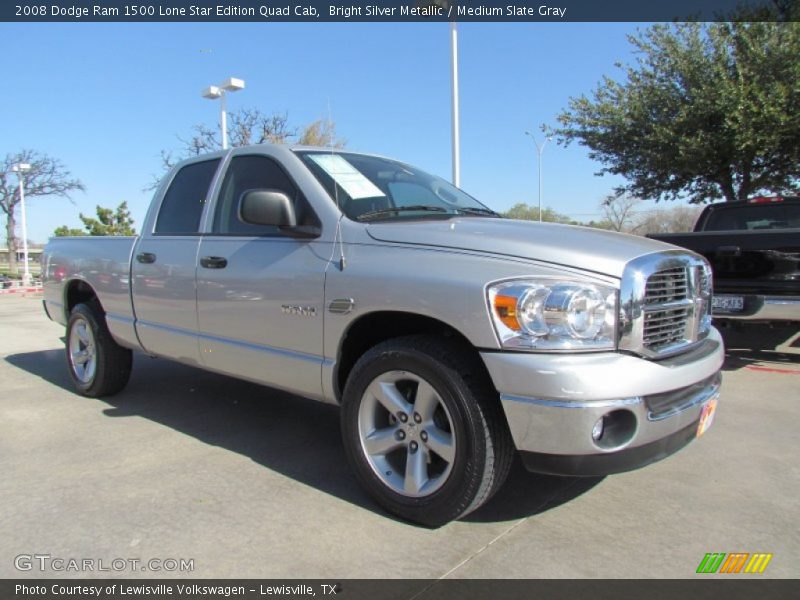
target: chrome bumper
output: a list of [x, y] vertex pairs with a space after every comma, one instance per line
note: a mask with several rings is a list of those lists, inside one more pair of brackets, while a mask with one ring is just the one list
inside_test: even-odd
[[[784, 296], [762, 296], [744, 295], [745, 303], [745, 311], [741, 313], [723, 312], [713, 312], [713, 318], [718, 319], [753, 320], [776, 321], [800, 321], [800, 297]], [[732, 294], [720, 294], [723, 296]]]
[[[685, 354], [658, 361], [651, 361], [618, 353], [555, 355], [512, 353], [481, 353], [498, 392], [516, 447], [522, 452], [566, 457], [621, 454], [632, 449], [658, 446], [660, 441], [690, 430], [699, 420], [703, 406], [718, 396], [724, 349], [718, 332], [714, 329], [701, 345]], [[604, 418], [617, 429], [607, 428], [606, 438], [593, 439], [593, 427]], [[604, 472], [630, 469], [637, 465], [618, 470], [612, 464]]]

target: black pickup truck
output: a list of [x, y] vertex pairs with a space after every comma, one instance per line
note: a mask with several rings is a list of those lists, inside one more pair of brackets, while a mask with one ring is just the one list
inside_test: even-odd
[[715, 322], [768, 322], [780, 325], [800, 324], [800, 197], [758, 197], [745, 202], [709, 204], [699, 216], [692, 233], [653, 235], [649, 237], [690, 249], [702, 255], [711, 263], [713, 270], [713, 296], [712, 305]]

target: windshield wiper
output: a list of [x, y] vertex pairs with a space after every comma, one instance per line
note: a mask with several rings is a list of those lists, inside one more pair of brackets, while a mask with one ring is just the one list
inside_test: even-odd
[[503, 216], [498, 213], [490, 209], [481, 207], [459, 207], [457, 209], [459, 213], [481, 215], [486, 215], [499, 217]]
[[403, 206], [367, 212], [357, 216], [355, 220], [364, 221], [371, 220], [388, 214], [411, 211], [449, 212], [445, 208], [427, 205], [412, 205], [408, 206]]

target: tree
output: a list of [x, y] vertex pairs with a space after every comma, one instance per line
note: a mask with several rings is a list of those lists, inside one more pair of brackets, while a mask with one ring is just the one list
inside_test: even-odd
[[67, 237], [84, 236], [88, 234], [82, 229], [74, 228], [70, 228], [66, 225], [62, 225], [54, 230], [54, 237]]
[[615, 226], [609, 221], [604, 219], [599, 221], [591, 220], [582, 224], [582, 225], [587, 227], [606, 230], [613, 231]]
[[85, 191], [85, 186], [80, 180], [72, 178], [71, 174], [60, 161], [43, 153], [27, 149], [13, 154], [7, 154], [0, 168], [0, 207], [6, 216], [6, 237], [9, 254], [9, 265], [11, 272], [18, 273], [17, 255], [18, 245], [15, 233], [16, 223], [16, 209], [20, 201], [19, 179], [12, 169], [16, 164], [25, 163], [30, 164], [30, 169], [24, 173], [24, 192], [26, 200], [42, 196], [56, 196], [69, 198], [72, 191]]
[[[288, 113], [267, 115], [256, 108], [244, 108], [239, 110], [229, 112], [227, 116], [228, 138], [229, 143], [232, 147], [265, 143], [285, 143], [288, 139], [297, 135], [297, 129], [288, 126]], [[181, 140], [190, 151], [190, 154], [199, 154], [216, 150], [221, 147], [221, 134], [217, 128], [211, 129], [201, 123], [193, 127], [194, 135], [187, 140]]]
[[98, 236], [125, 236], [136, 235], [133, 220], [128, 209], [127, 202], [123, 201], [116, 209], [106, 208], [97, 205], [96, 210], [97, 218], [87, 217], [80, 213], [79, 218], [84, 223], [85, 230], [70, 228], [65, 225], [58, 228], [54, 231], [54, 236], [81, 236], [85, 235]]
[[332, 148], [343, 148], [346, 144], [346, 140], [337, 137], [334, 123], [328, 120], [319, 119], [309, 124], [304, 130], [303, 134], [299, 137], [298, 144], [308, 146], [316, 146]]
[[[539, 208], [523, 203], [517, 203], [502, 215], [508, 218], [536, 221], [539, 220]], [[550, 208], [544, 208], [542, 211], [542, 221], [569, 224], [578, 224], [566, 215], [561, 214]]]
[[628, 195], [609, 195], [601, 202], [601, 207], [603, 218], [603, 223], [608, 223], [613, 231], [627, 231], [628, 227], [636, 217], [636, 208], [640, 201], [639, 199]]
[[[328, 146], [333, 140], [333, 147], [340, 148], [345, 146], [346, 140], [336, 137], [335, 123], [319, 120], [313, 122], [304, 128], [302, 134], [298, 133], [298, 128], [289, 125], [288, 113], [276, 113], [269, 115], [256, 108], [245, 108], [228, 112], [228, 140], [231, 147], [268, 143], [277, 144], [285, 144], [299, 137], [299, 144], [315, 146]], [[211, 128], [203, 124], [198, 124], [192, 127], [192, 134], [188, 137], [177, 137], [183, 147], [177, 151], [161, 150], [162, 165], [165, 172], [182, 160], [189, 157], [215, 151], [221, 148], [221, 134], [218, 127]], [[155, 177], [147, 189], [155, 189], [163, 176], [163, 173]]]
[[689, 232], [693, 231], [696, 222], [703, 208], [697, 206], [688, 206], [680, 205], [672, 208], [668, 213], [666, 221], [671, 233], [685, 232]]
[[800, 1], [796, 0], [771, 0], [770, 5], [763, 4], [749, 5], [740, 5], [739, 9], [735, 12], [733, 20], [742, 21], [777, 21], [781, 22], [798, 21], [800, 16]]
[[638, 57], [634, 65], [627, 65], [622, 83], [605, 76], [590, 99], [585, 96], [570, 99], [569, 106], [558, 118], [560, 126], [554, 131], [562, 145], [576, 140], [589, 149], [589, 156], [605, 165], [600, 172], [621, 175], [629, 181], [615, 191], [646, 199], [669, 200], [684, 197], [695, 203], [721, 198], [728, 201], [743, 200], [756, 193], [784, 193], [797, 190], [800, 173], [800, 27], [795, 23], [743, 22], [660, 24], [628, 37]]
[[[267, 115], [256, 108], [245, 108], [234, 111], [228, 111], [227, 116], [228, 140], [231, 147], [264, 143], [285, 143], [289, 138], [297, 136], [297, 130], [288, 126], [288, 113]], [[165, 172], [183, 159], [221, 149], [221, 133], [218, 127], [210, 128], [204, 124], [197, 124], [192, 127], [192, 134], [188, 138], [177, 136], [183, 147], [176, 152], [167, 150], [161, 150], [161, 159]], [[150, 187], [158, 186], [161, 176], [157, 176]]]
[[136, 235], [136, 231], [133, 226], [134, 222], [132, 218], [126, 200], [118, 205], [116, 209], [105, 208], [98, 205], [96, 209], [97, 218], [85, 217], [82, 213], [79, 216], [89, 234], [93, 236], [127, 236]]
[[677, 205], [669, 209], [659, 209], [648, 211], [639, 215], [635, 223], [631, 226], [629, 231], [638, 235], [689, 232], [693, 230], [694, 224], [702, 209], [698, 206]]

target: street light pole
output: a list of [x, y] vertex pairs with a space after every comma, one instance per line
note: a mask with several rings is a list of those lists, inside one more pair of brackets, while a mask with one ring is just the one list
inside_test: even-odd
[[225, 150], [228, 148], [227, 118], [226, 101], [226, 97], [223, 89], [220, 96], [220, 108], [221, 106], [220, 122], [222, 142], [222, 149]]
[[452, 122], [452, 173], [453, 183], [456, 187], [460, 187], [460, 156], [459, 121], [459, 100], [458, 77], [458, 48], [457, 29], [455, 21], [451, 21], [451, 83], [452, 89], [451, 100], [452, 104], [451, 108]]
[[542, 222], [542, 154], [546, 145], [552, 138], [548, 135], [540, 146], [535, 137], [529, 132], [525, 131], [524, 133], [532, 139], [537, 149], [538, 163], [539, 195], [538, 202], [539, 221]]
[[245, 81], [235, 78], [228, 78], [220, 84], [210, 86], [204, 89], [201, 94], [203, 98], [215, 100], [220, 99], [220, 125], [222, 141], [222, 149], [226, 150], [229, 146], [228, 142], [227, 123], [226, 98], [226, 91], [231, 92], [238, 91], [245, 88]]
[[23, 280], [23, 286], [28, 287], [31, 283], [31, 277], [29, 269], [28, 241], [26, 215], [26, 209], [24, 191], [24, 172], [30, 170], [31, 165], [26, 163], [19, 163], [12, 167], [12, 171], [16, 172], [18, 177], [19, 185], [23, 246], [23, 257], [24, 263]]

